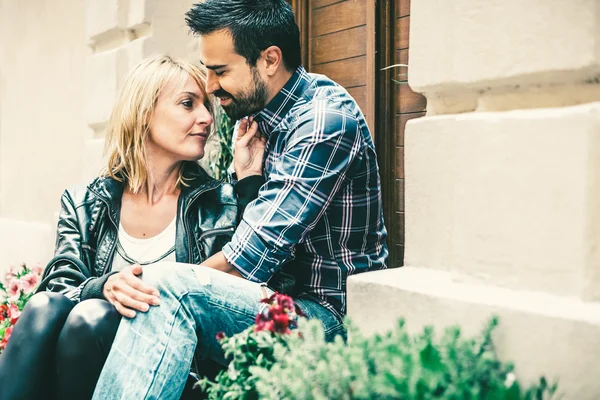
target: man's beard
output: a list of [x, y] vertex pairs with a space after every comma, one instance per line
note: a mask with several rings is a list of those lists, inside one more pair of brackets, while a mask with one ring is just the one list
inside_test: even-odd
[[253, 84], [251, 88], [244, 93], [240, 93], [237, 97], [233, 97], [232, 95], [222, 89], [217, 90], [214, 94], [218, 97], [223, 96], [227, 96], [231, 98], [231, 103], [222, 107], [228, 117], [235, 121], [261, 110], [266, 106], [268, 96], [266, 84], [263, 82], [255, 68], [252, 68]]

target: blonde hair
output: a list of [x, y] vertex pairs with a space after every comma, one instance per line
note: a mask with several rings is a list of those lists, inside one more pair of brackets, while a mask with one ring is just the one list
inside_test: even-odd
[[[104, 152], [107, 157], [107, 164], [101, 174], [126, 183], [131, 192], [136, 193], [146, 185], [149, 178], [145, 145], [149, 134], [149, 127], [158, 98], [161, 92], [170, 82], [178, 81], [182, 88], [189, 77], [195, 80], [206, 100], [207, 107], [212, 114], [213, 108], [209, 102], [205, 87], [205, 72], [197, 66], [186, 61], [165, 55], [151, 56], [139, 63], [127, 77], [113, 108], [111, 116], [109, 120]], [[178, 185], [184, 184], [182, 167], [179, 172]]]

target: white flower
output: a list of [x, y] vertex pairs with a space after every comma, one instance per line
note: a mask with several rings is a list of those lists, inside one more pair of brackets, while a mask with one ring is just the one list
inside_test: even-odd
[[505, 383], [504, 383], [507, 388], [509, 388], [513, 385], [516, 380], [516, 375], [513, 373], [511, 372], [507, 374], [506, 377]]

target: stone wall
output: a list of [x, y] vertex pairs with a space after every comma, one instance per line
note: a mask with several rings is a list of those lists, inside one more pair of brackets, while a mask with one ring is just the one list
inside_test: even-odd
[[[397, 317], [406, 316], [409, 328], [419, 330], [425, 323], [440, 326], [460, 323], [468, 333], [476, 333], [493, 313], [501, 317], [496, 337], [497, 349], [502, 357], [516, 362], [518, 375], [529, 382], [544, 374], [551, 379], [558, 378], [561, 391], [570, 399], [597, 399], [600, 395], [599, 367], [600, 345], [600, 57], [600, 2], [593, 0], [455, 0], [413, 0], [411, 14], [409, 84], [427, 97], [427, 116], [408, 122], [405, 137], [405, 268], [355, 276], [349, 283], [349, 314], [369, 333], [388, 329]], [[387, 299], [384, 311], [373, 298]]]
[[115, 97], [126, 74], [140, 60], [154, 53], [165, 53], [197, 61], [197, 40], [189, 34], [183, 15], [194, 4], [194, 0], [38, 0], [22, 1], [0, 0], [0, 273], [10, 264], [25, 261], [47, 262], [52, 255], [60, 195], [65, 188], [88, 181], [97, 174], [102, 164], [101, 158], [106, 124]]

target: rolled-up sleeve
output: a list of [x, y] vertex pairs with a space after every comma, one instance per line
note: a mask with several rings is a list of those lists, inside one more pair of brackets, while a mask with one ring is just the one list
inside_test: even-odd
[[257, 199], [249, 203], [231, 242], [224, 246], [223, 252], [228, 261], [247, 279], [258, 282], [266, 282], [288, 261], [294, 257], [295, 246], [303, 241], [326, 211], [331, 201], [347, 181], [347, 176], [352, 176], [353, 170], [361, 156], [363, 140], [356, 118], [345, 110], [341, 104], [333, 104], [329, 100], [308, 108], [298, 115], [286, 135], [286, 144], [279, 156], [270, 160], [272, 164], [267, 171], [266, 182], [261, 188]]

